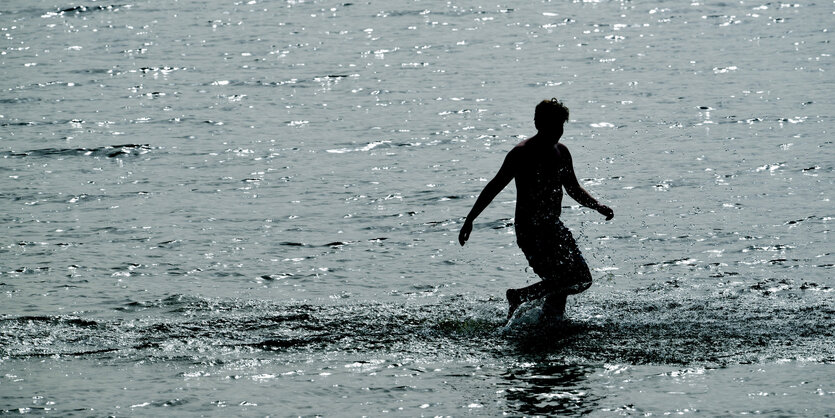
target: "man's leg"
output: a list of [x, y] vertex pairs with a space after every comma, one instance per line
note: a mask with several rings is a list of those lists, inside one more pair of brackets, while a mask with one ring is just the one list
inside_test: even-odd
[[545, 303], [543, 309], [550, 313], [563, 314], [566, 302], [567, 294], [559, 292], [559, 289], [555, 289], [551, 282], [543, 280], [532, 285], [518, 289], [508, 289], [506, 293], [509, 305], [508, 319], [510, 318], [521, 303], [545, 297]]
[[546, 297], [545, 303], [542, 309], [549, 315], [554, 315], [563, 316], [568, 295], [583, 292], [591, 285], [592, 279], [591, 274], [584, 261], [579, 267], [565, 273], [570, 277], [577, 277], [577, 282], [567, 286], [558, 284], [560, 283], [556, 278], [549, 280], [543, 280], [526, 287], [517, 289], [508, 289], [506, 295], [509, 305], [508, 319], [510, 319], [517, 308], [524, 302], [541, 298]]
[[519, 297], [523, 302], [530, 300], [538, 299], [542, 297], [551, 292], [551, 288], [548, 281], [542, 280], [526, 287], [515, 289]]
[[506, 295], [509, 305], [508, 319], [510, 319], [515, 311], [521, 303], [531, 300], [538, 299], [552, 292], [552, 290], [547, 282], [543, 280], [526, 287], [518, 289], [508, 289]]
[[[509, 305], [508, 320], [522, 302], [546, 297], [543, 308], [548, 314], [552, 313], [562, 316], [565, 309], [567, 295], [584, 292], [591, 284], [592, 278], [589, 269], [570, 231], [558, 222], [558, 232], [552, 235], [548, 234], [539, 236], [546, 240], [519, 240], [518, 243], [535, 273], [540, 276], [543, 280], [526, 287], [518, 289], [508, 289], [506, 295]], [[568, 283], [560, 278], [574, 279]]]
[[544, 304], [542, 309], [545, 316], [553, 318], [558, 317], [562, 318], [564, 315], [568, 294], [562, 293], [553, 293], [546, 296]]

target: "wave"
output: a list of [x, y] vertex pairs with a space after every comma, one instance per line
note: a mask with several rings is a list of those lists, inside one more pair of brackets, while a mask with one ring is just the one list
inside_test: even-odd
[[47, 12], [40, 17], [47, 18], [59, 16], [86, 14], [86, 13], [107, 11], [110, 12], [118, 11], [122, 8], [131, 8], [131, 5], [99, 5], [91, 6], [79, 5], [77, 6], [67, 7], [54, 12]]
[[65, 156], [87, 156], [112, 158], [141, 155], [149, 152], [155, 148], [147, 144], [123, 144], [89, 148], [48, 148], [38, 149], [21, 152], [4, 152], [0, 153], [0, 158], [44, 157]]

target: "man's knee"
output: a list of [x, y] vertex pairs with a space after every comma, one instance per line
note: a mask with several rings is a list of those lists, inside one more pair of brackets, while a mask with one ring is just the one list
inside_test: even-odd
[[575, 277], [579, 281], [590, 281], [592, 277], [590, 270], [587, 264], [584, 260], [577, 260], [569, 266], [567, 270], [571, 276]]
[[587, 265], [583, 264], [582, 268], [578, 269], [578, 276], [582, 278], [582, 281], [590, 281], [593, 279], [592, 278], [590, 270]]

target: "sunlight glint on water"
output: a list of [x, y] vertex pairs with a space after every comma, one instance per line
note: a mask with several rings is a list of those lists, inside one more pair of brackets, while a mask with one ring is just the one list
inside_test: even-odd
[[[751, 2], [678, 4], [617, 1], [483, 5], [448, 2], [194, 1], [113, 3], [94, 2], [10, 1], [0, 6], [0, 141], [0, 212], [4, 233], [0, 235], [0, 411], [65, 415], [137, 414], [378, 415], [560, 415], [731, 414], [821, 415], [832, 405], [833, 256], [829, 239], [833, 191], [831, 9], [825, 4]], [[537, 280], [514, 241], [512, 186], [481, 215], [466, 248], [455, 242], [461, 219], [514, 143], [533, 134], [533, 106], [556, 96], [572, 109], [564, 138], [584, 187], [616, 211], [612, 223], [566, 199], [562, 220], [571, 228], [596, 278], [591, 290], [569, 300], [568, 322], [542, 325], [536, 304], [525, 307], [528, 320], [506, 326], [504, 290]]]

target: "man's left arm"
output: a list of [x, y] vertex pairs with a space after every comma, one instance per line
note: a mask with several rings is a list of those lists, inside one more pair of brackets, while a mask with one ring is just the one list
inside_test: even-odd
[[584, 189], [579, 183], [576, 177], [573, 166], [573, 162], [568, 148], [561, 144], [559, 144], [564, 166], [563, 185], [568, 195], [583, 206], [593, 209], [606, 216], [606, 220], [610, 220], [614, 217], [614, 213], [612, 209], [605, 205], [601, 204]]

